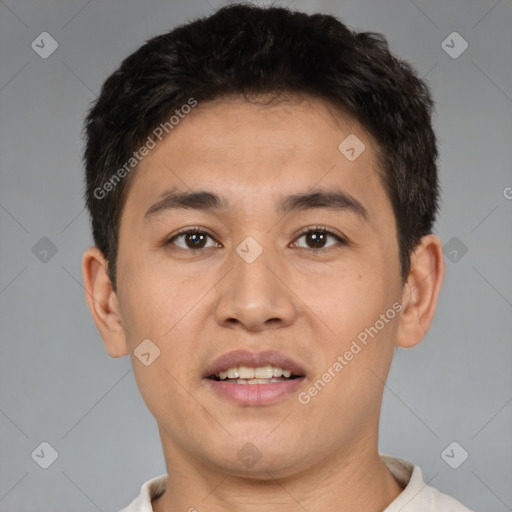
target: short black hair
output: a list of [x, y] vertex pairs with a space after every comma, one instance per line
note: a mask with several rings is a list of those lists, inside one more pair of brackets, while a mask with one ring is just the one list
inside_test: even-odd
[[108, 77], [86, 117], [84, 125], [85, 139], [86, 201], [91, 217], [94, 242], [107, 259], [110, 279], [116, 291], [116, 265], [120, 219], [130, 181], [139, 160], [138, 149], [145, 146], [164, 130], [169, 134], [176, 120], [200, 102], [237, 96], [252, 97], [269, 94], [279, 97], [291, 94], [322, 99], [333, 112], [346, 112], [375, 139], [379, 166], [378, 172], [393, 207], [397, 227], [401, 274], [404, 283], [410, 270], [410, 254], [424, 235], [431, 233], [437, 212], [439, 195], [436, 137], [432, 127], [433, 101], [427, 83], [418, 77], [412, 65], [391, 55], [386, 38], [380, 33], [354, 31], [330, 14], [309, 14], [280, 7], [262, 7], [245, 4], [232, 4], [149, 40], [121, 63], [120, 67]]

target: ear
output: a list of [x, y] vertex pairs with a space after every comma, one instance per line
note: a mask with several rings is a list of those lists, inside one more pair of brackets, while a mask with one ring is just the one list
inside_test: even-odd
[[403, 348], [410, 348], [421, 342], [432, 323], [439, 294], [444, 277], [445, 268], [441, 241], [436, 235], [428, 235], [423, 237], [411, 256], [411, 268], [402, 295], [402, 304], [403, 308], [396, 338], [396, 344]]
[[99, 331], [108, 354], [113, 357], [120, 357], [129, 354], [124, 328], [122, 324], [118, 300], [107, 271], [107, 262], [102, 253], [97, 247], [91, 247], [85, 251], [82, 260], [82, 272], [85, 290], [85, 296], [94, 321]]

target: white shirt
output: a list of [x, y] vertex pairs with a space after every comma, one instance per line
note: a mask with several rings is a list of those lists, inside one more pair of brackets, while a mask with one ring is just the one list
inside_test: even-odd
[[[441, 493], [436, 489], [424, 483], [422, 472], [418, 466], [404, 460], [383, 455], [381, 457], [392, 474], [403, 488], [402, 493], [382, 512], [472, 512], [459, 502], [447, 495]], [[141, 487], [139, 496], [120, 512], [154, 512], [150, 501], [165, 492], [167, 483], [167, 474], [163, 474], [145, 482]]]

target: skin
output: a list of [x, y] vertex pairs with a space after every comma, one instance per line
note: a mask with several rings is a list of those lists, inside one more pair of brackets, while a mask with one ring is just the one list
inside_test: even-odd
[[[421, 341], [431, 324], [444, 273], [441, 241], [434, 235], [425, 236], [411, 255], [411, 268], [406, 284], [401, 281], [395, 216], [379, 176], [373, 140], [356, 122], [340, 114], [335, 118], [322, 100], [297, 98], [267, 105], [233, 98], [198, 105], [140, 164], [130, 186], [120, 223], [117, 294], [113, 292], [102, 253], [94, 246], [85, 252], [82, 265], [87, 301], [108, 353], [114, 358], [129, 354], [140, 393], [157, 422], [169, 475], [167, 491], [152, 504], [156, 512], [176, 510], [240, 511], [305, 510], [381, 511], [403, 491], [378, 456], [378, 424], [383, 391], [395, 347], [412, 347]], [[397, 300], [403, 308], [306, 406], [300, 403], [295, 392], [272, 405], [243, 406], [216, 395], [201, 374], [220, 354], [243, 348], [253, 352], [274, 349], [295, 360], [307, 371], [300, 391], [306, 391], [345, 352], [359, 333], [376, 322]], [[358, 200], [367, 211], [367, 220], [349, 210], [319, 208], [292, 212], [284, 216], [274, 206], [283, 195], [310, 191], [313, 187], [340, 188]], [[164, 211], [145, 220], [145, 211], [174, 186], [180, 191], [207, 190], [226, 197], [230, 208], [214, 211], [183, 209]], [[202, 253], [185, 236], [164, 245], [180, 228], [196, 226], [210, 235]], [[347, 239], [345, 245], [329, 236], [320, 250], [299, 230], [321, 226]], [[350, 162], [337, 148], [349, 134], [355, 134], [367, 147], [359, 157]], [[135, 348], [147, 337], [162, 351], [152, 364], [145, 366], [134, 355]], [[250, 235], [264, 250], [250, 265], [236, 253], [237, 246]], [[262, 457], [251, 467], [243, 466], [236, 454], [247, 442], [254, 443]]]

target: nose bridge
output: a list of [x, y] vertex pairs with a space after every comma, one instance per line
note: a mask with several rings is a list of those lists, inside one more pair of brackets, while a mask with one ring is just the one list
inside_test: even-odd
[[295, 318], [296, 310], [293, 300], [293, 295], [283, 282], [285, 279], [278, 277], [280, 273], [284, 273], [284, 267], [279, 259], [280, 255], [272, 248], [265, 247], [252, 236], [247, 236], [236, 248], [232, 255], [233, 265], [232, 271], [228, 273], [220, 291], [220, 296], [217, 304], [216, 313], [217, 321], [222, 324], [243, 324], [247, 329], [256, 330], [263, 329], [270, 324], [289, 325]]
[[276, 278], [270, 268], [279, 266], [277, 259], [268, 246], [264, 248], [254, 237], [250, 236], [242, 241], [235, 251], [238, 257], [235, 261], [236, 287], [236, 291], [239, 297], [248, 294], [255, 297], [260, 294], [264, 295], [267, 302], [273, 298], [276, 294]]

